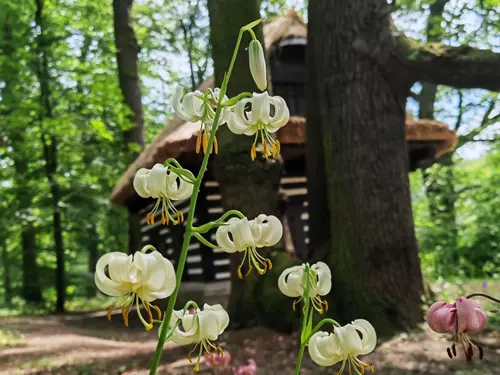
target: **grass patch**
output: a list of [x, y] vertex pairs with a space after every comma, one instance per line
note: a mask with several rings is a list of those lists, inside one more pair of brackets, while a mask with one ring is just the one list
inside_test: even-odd
[[23, 344], [25, 340], [23, 335], [16, 331], [4, 328], [0, 328], [0, 349], [8, 347], [10, 347], [18, 345]]
[[[33, 316], [54, 313], [54, 301], [48, 300], [43, 304], [34, 304], [25, 302], [22, 298], [16, 297], [9, 306], [2, 306], [0, 309], [0, 317], [27, 316]], [[80, 297], [74, 297], [68, 300], [65, 305], [67, 312], [79, 313], [107, 309], [112, 302], [111, 298], [101, 294], [99, 294], [92, 298]]]

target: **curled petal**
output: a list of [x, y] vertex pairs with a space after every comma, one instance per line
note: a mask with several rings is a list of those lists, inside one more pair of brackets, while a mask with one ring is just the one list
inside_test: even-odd
[[226, 311], [222, 307], [221, 305], [217, 305], [211, 306], [205, 303], [204, 310], [198, 313], [199, 317], [200, 331], [200, 337], [203, 339], [207, 339], [212, 341], [217, 339], [218, 337], [227, 327], [229, 323], [229, 317]]
[[471, 333], [478, 333], [482, 331], [486, 326], [486, 322], [487, 318], [484, 312], [474, 300], [468, 299], [464, 297], [459, 297], [456, 301], [457, 316], [458, 320], [457, 327], [458, 332]]
[[275, 96], [271, 98], [271, 102], [274, 106], [275, 112], [274, 116], [269, 120], [269, 125], [265, 128], [271, 133], [275, 132], [288, 123], [290, 115], [289, 114], [289, 110], [284, 99], [279, 96]]
[[170, 328], [176, 323], [178, 318], [182, 318], [182, 331], [179, 325], [174, 329], [170, 340], [176, 344], [181, 345], [186, 345], [201, 341], [198, 331], [199, 331], [199, 323], [197, 314], [190, 314], [186, 313], [183, 317], [182, 314], [182, 310], [174, 312], [176, 313], [172, 315]]
[[300, 283], [303, 282], [303, 277], [304, 273], [303, 266], [295, 266], [286, 269], [282, 272], [278, 280], [278, 286], [281, 292], [285, 295], [293, 298], [301, 296], [302, 292], [302, 288], [300, 288]]
[[331, 272], [329, 267], [323, 262], [318, 262], [311, 267], [316, 273], [318, 277], [317, 293], [322, 296], [327, 295], [331, 290], [332, 283], [331, 280]]
[[267, 220], [267, 223], [262, 223], [261, 225], [263, 229], [263, 235], [260, 242], [259, 246], [273, 246], [277, 244], [281, 240], [283, 233], [283, 227], [281, 221], [276, 217], [272, 215], [267, 216], [265, 215], [259, 215], [259, 217], [262, 221]]
[[148, 254], [142, 254], [141, 252], [137, 252], [134, 260], [137, 264], [137, 268], [142, 271], [142, 276], [145, 281], [144, 290], [141, 294], [142, 299], [150, 302], [158, 298], [161, 299], [168, 297], [173, 293], [176, 285], [176, 279], [174, 267], [170, 261], [162, 256], [159, 252], [156, 251]]
[[434, 331], [438, 333], [455, 332], [456, 330], [457, 321], [456, 308], [454, 304], [449, 304], [442, 301], [438, 301], [433, 304], [429, 309], [427, 313], [427, 322], [430, 328]]
[[372, 325], [366, 320], [362, 319], [358, 319], [353, 321], [352, 325], [356, 330], [360, 332], [362, 336], [361, 341], [361, 350], [354, 355], [363, 355], [367, 354], [371, 352], [375, 349], [377, 341], [376, 331]]
[[113, 264], [121, 263], [126, 264], [129, 258], [126, 254], [118, 252], [112, 252], [104, 255], [99, 259], [96, 265], [96, 271], [94, 277], [96, 285], [101, 292], [110, 296], [121, 296], [129, 293], [121, 287], [121, 283], [114, 280], [106, 275], [105, 268], [113, 262]]
[[181, 200], [189, 198], [192, 194], [193, 188], [193, 184], [187, 182], [182, 179], [174, 172], [170, 172], [167, 177], [166, 190], [168, 198], [172, 200]]
[[363, 350], [363, 346], [361, 338], [356, 329], [352, 324], [348, 324], [342, 327], [335, 328], [336, 335], [339, 337], [343, 352], [346, 353], [351, 353], [355, 356], [359, 355]]
[[309, 354], [312, 360], [317, 364], [321, 366], [331, 366], [343, 360], [343, 356], [339, 350], [338, 338], [334, 337], [335, 335], [323, 331], [319, 331], [313, 335], [310, 339], [308, 343], [308, 348]]
[[205, 103], [199, 96], [204, 95], [200, 91], [196, 90], [198, 91], [188, 93], [184, 96], [182, 104], [186, 113], [187, 113], [189, 117], [195, 121], [190, 121], [195, 123], [197, 119], [203, 118], [204, 112]]
[[219, 247], [225, 251], [229, 253], [233, 253], [235, 252], [245, 250], [242, 248], [238, 248], [229, 235], [231, 235], [234, 240], [236, 230], [235, 226], [235, 222], [240, 220], [236, 218], [232, 218], [224, 225], [217, 228], [216, 235], [216, 241]]
[[166, 194], [167, 170], [162, 164], [155, 164], [151, 170], [147, 182], [147, 186], [152, 198], [158, 198], [160, 194]]
[[192, 122], [194, 122], [194, 119], [186, 113], [182, 105], [181, 100], [183, 96], [184, 90], [183, 86], [178, 86], [175, 91], [173, 99], [173, 102], [174, 110], [179, 117], [185, 121]]
[[243, 134], [251, 129], [256, 123], [251, 122], [247, 117], [245, 111], [246, 105], [251, 102], [251, 99], [242, 99], [235, 105], [234, 112], [231, 113], [228, 119], [227, 125], [231, 132], [235, 134]]
[[149, 169], [144, 168], [140, 168], [136, 173], [133, 181], [133, 185], [134, 189], [140, 197], [145, 198], [152, 196], [147, 188], [147, 179], [150, 173]]
[[233, 233], [234, 243], [238, 249], [244, 249], [248, 247], [255, 247], [255, 239], [252, 233], [250, 223], [247, 218], [239, 219], [239, 222], [235, 226], [236, 230]]
[[269, 96], [267, 92], [261, 93], [253, 93], [252, 102], [252, 110], [250, 116], [250, 120], [253, 125], [260, 122], [264, 124], [268, 124], [270, 119], [270, 100]]
[[204, 310], [211, 310], [215, 313], [219, 328], [219, 332], [218, 333], [219, 335], [228, 327], [229, 323], [229, 316], [227, 312], [223, 309], [222, 305], [219, 304], [211, 306], [207, 304], [204, 305]]

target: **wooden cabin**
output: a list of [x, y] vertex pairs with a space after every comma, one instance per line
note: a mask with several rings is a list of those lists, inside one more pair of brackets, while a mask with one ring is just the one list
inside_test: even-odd
[[[290, 122], [277, 133], [284, 162], [285, 173], [281, 180], [281, 187], [284, 198], [285, 248], [301, 257], [306, 256], [309, 241], [308, 234], [308, 208], [305, 166], [306, 104], [306, 85], [307, 69], [306, 64], [307, 26], [295, 12], [291, 11], [284, 15], [273, 19], [264, 24], [264, 37], [270, 66], [273, 94], [282, 96], [288, 104], [291, 115]], [[133, 178], [138, 168], [150, 168], [156, 163], [162, 163], [169, 157], [177, 158], [183, 167], [190, 169], [194, 172], [198, 171], [202, 156], [195, 153], [195, 140], [200, 127], [200, 123], [187, 123], [175, 116], [154, 140], [150, 146], [144, 150], [116, 184], [111, 195], [111, 203], [127, 207], [130, 211], [139, 213], [142, 217], [140, 229], [142, 244], [152, 244], [175, 263], [180, 250], [184, 230], [182, 226], [163, 226], [158, 218], [153, 226], [146, 225], [145, 217], [156, 200], [140, 198], [133, 189]], [[407, 117], [406, 122], [406, 135], [411, 171], [428, 166], [445, 153], [452, 149], [456, 141], [455, 133], [442, 123], [428, 120], [417, 120]], [[194, 241], [190, 247], [183, 281], [208, 283], [229, 279], [229, 260], [225, 252], [210, 249]], [[194, 223], [204, 223], [218, 218], [223, 212], [218, 184], [213, 177], [209, 166], [199, 197]], [[189, 201], [175, 202], [179, 210], [187, 214]], [[212, 86], [213, 80], [209, 79], [200, 87], [202, 91]]]

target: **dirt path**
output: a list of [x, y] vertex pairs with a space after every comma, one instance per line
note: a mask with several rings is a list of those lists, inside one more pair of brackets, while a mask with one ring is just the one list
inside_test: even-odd
[[[9, 332], [16, 338], [11, 345], [0, 349], [0, 374], [11, 375], [24, 374], [131, 375], [146, 375], [156, 344], [156, 335], [154, 331], [146, 333], [137, 321], [131, 322], [131, 328], [124, 328], [119, 317], [114, 317], [110, 324], [102, 313], [89, 314], [0, 319], [0, 332]], [[484, 345], [485, 359], [467, 363], [463, 358], [450, 360], [446, 354], [447, 340], [425, 329], [416, 331], [409, 336], [403, 334], [379, 345], [375, 353], [364, 358], [374, 364], [377, 374], [390, 375], [416, 374], [435, 375], [447, 374], [458, 375], [499, 375], [498, 365], [500, 361], [500, 334], [491, 332], [480, 337]], [[223, 335], [219, 344], [231, 353], [233, 365], [245, 364], [250, 357], [257, 362], [258, 374], [293, 374], [294, 360], [298, 344], [295, 336], [280, 335], [265, 329], [257, 328], [252, 330], [230, 331]], [[188, 347], [179, 347], [170, 344], [165, 346], [160, 374], [192, 374], [192, 368], [187, 359]], [[311, 363], [306, 354], [302, 375], [333, 374], [332, 369], [321, 368]], [[203, 365], [201, 374], [215, 374]], [[218, 374], [231, 374], [229, 370]]]

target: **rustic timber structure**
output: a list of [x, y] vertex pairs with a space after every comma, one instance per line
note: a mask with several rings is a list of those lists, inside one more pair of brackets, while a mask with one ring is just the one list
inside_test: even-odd
[[[306, 86], [307, 68], [306, 64], [307, 26], [295, 12], [291, 11], [264, 24], [265, 45], [271, 70], [271, 81], [273, 94], [282, 96], [288, 104], [291, 115], [289, 123], [277, 133], [286, 172], [281, 179], [281, 189], [283, 194], [282, 217], [285, 227], [284, 243], [286, 249], [300, 257], [307, 256], [308, 239], [307, 181], [305, 175], [306, 110]], [[163, 226], [158, 218], [153, 226], [146, 225], [145, 215], [153, 207], [155, 201], [140, 198], [134, 191], [132, 182], [136, 171], [140, 168], [150, 168], [170, 157], [177, 158], [182, 166], [196, 172], [203, 156], [195, 153], [196, 138], [200, 127], [200, 123], [187, 123], [175, 116], [146, 150], [142, 152], [114, 187], [110, 198], [114, 204], [125, 206], [132, 212], [139, 212], [143, 217], [140, 228], [142, 244], [152, 244], [175, 263], [182, 244], [183, 227]], [[406, 136], [409, 159], [408, 171], [413, 171], [419, 168], [425, 168], [454, 147], [456, 140], [455, 132], [442, 123], [429, 120], [416, 120], [407, 115], [406, 124]], [[213, 250], [194, 241], [190, 247], [183, 279], [188, 282], [209, 282], [229, 279], [229, 260], [222, 250]], [[202, 186], [194, 222], [202, 223], [217, 219], [223, 212], [218, 185], [213, 176], [209, 165], [205, 180]], [[187, 213], [189, 201], [176, 203], [179, 210]], [[203, 91], [212, 86], [214, 80], [208, 79], [199, 89]]]

